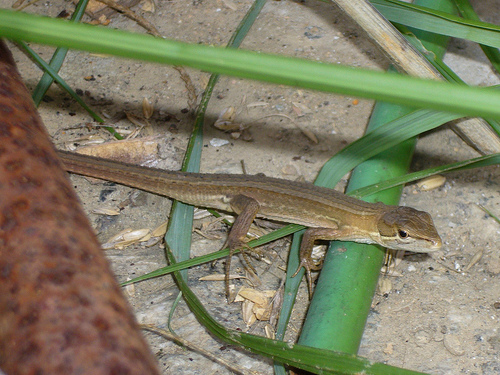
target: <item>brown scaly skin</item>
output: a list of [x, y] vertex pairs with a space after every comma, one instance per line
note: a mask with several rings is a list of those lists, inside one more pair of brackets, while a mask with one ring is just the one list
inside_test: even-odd
[[109, 180], [176, 199], [188, 204], [234, 212], [238, 215], [228, 236], [227, 244], [231, 250], [226, 265], [226, 293], [230, 302], [229, 287], [229, 271], [231, 255], [238, 249], [246, 251], [244, 239], [253, 220], [257, 217], [298, 224], [309, 227], [303, 235], [300, 250], [300, 264], [295, 276], [303, 266], [305, 269], [310, 293], [312, 293], [311, 271], [320, 269], [310, 257], [314, 243], [318, 240], [340, 240], [381, 245], [391, 249], [421, 252], [430, 252], [438, 250], [442, 245], [441, 239], [429, 214], [409, 207], [391, 206], [380, 203], [371, 203], [350, 197], [334, 190], [302, 182], [290, 181], [262, 176], [188, 173], [155, 169], [72, 153], [59, 150], [59, 156], [67, 171], [74, 173]]
[[111, 273], [109, 266], [79, 204], [65, 173], [62, 169], [52, 145], [5, 44], [0, 40], [0, 369], [8, 375], [27, 374], [93, 374], [159, 374], [155, 360], [140, 332], [128, 305]]

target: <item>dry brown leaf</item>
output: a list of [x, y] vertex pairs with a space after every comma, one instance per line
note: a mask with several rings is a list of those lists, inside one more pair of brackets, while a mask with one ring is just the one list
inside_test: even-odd
[[469, 263], [464, 269], [464, 272], [466, 272], [470, 270], [473, 266], [479, 262], [482, 257], [484, 252], [483, 249], [480, 249], [474, 254]]
[[142, 110], [144, 118], [149, 119], [151, 118], [154, 112], [154, 106], [152, 102], [148, 98], [144, 97], [142, 103]]
[[268, 301], [269, 299], [264, 292], [259, 291], [255, 289], [246, 287], [243, 287], [239, 290], [238, 295], [245, 299], [249, 300], [261, 306], [265, 305]]
[[120, 214], [120, 210], [116, 208], [101, 207], [93, 210], [92, 211], [93, 214], [102, 215], [116, 216]]
[[165, 221], [152, 230], [151, 235], [154, 237], [162, 237], [165, 235], [168, 223], [168, 221]]
[[252, 302], [248, 300], [244, 300], [241, 307], [242, 311], [242, 316], [243, 320], [248, 327], [255, 323], [257, 318], [256, 317], [253, 311], [254, 305], [256, 305]]
[[232, 132], [241, 131], [245, 128], [242, 124], [234, 121], [236, 117], [236, 111], [234, 107], [230, 106], [222, 110], [218, 118], [213, 125], [216, 128], [222, 131], [227, 132]]
[[150, 229], [146, 228], [135, 230], [128, 228], [119, 233], [102, 245], [102, 249], [110, 249], [112, 248], [121, 249], [134, 243], [143, 241], [147, 241], [150, 237]]
[[224, 5], [230, 9], [234, 11], [238, 10], [238, 8], [236, 4], [231, 0], [223, 0]]
[[254, 313], [256, 318], [261, 321], [268, 321], [270, 317], [271, 313], [271, 307], [272, 306], [268, 305], [264, 307], [260, 307], [256, 305], [255, 305], [253, 309], [253, 313]]
[[157, 157], [160, 138], [156, 136], [157, 137], [145, 137], [141, 138], [110, 142], [98, 145], [83, 147], [78, 149], [77, 152], [82, 154], [104, 158], [115, 160], [122, 162], [141, 165], [152, 164]]
[[275, 331], [273, 327], [269, 324], [266, 324], [264, 328], [266, 337], [274, 340], [276, 336], [275, 335]]
[[313, 132], [308, 129], [298, 125], [297, 126], [306, 137], [311, 141], [316, 144], [320, 143], [318, 139]]
[[144, 2], [142, 6], [141, 7], [142, 10], [146, 12], [153, 13], [155, 12], [156, 6], [155, 2], [152, 0], [144, 0]]
[[391, 279], [384, 277], [383, 277], [379, 279], [378, 286], [378, 292], [382, 295], [389, 294], [392, 289], [392, 283]]
[[107, 7], [107, 5], [96, 0], [90, 0], [86, 8], [86, 11], [89, 11], [93, 13], [96, 13], [102, 10]]
[[312, 111], [310, 108], [303, 104], [298, 102], [292, 102], [292, 109], [297, 116], [297, 117], [301, 117], [306, 115], [312, 113]]
[[439, 175], [435, 175], [421, 180], [416, 184], [420, 191], [427, 191], [435, 189], [441, 186], [446, 182], [446, 178], [443, 176]]

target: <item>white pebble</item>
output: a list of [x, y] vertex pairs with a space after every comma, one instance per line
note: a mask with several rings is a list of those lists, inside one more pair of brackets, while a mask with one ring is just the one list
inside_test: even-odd
[[214, 138], [210, 140], [210, 145], [214, 147], [220, 147], [229, 144], [229, 141], [224, 139], [216, 138]]

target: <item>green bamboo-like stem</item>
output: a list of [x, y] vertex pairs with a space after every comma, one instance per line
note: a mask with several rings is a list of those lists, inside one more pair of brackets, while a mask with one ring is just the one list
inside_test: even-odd
[[[325, 348], [355, 354], [358, 349], [384, 257], [384, 252], [380, 247], [351, 243], [342, 243], [334, 242], [328, 251], [303, 328], [299, 344]], [[347, 190], [352, 190], [406, 173], [415, 142], [413, 138], [359, 165], [354, 171]], [[386, 103], [379, 102], [373, 111], [368, 130], [405, 113], [405, 108]], [[388, 204], [398, 204], [401, 189], [398, 187], [370, 196], [370, 201], [382, 201]]]
[[[373, 295], [375, 291], [384, 253], [378, 246], [333, 242], [329, 250], [299, 340], [300, 344], [355, 354], [358, 350]], [[348, 186], [348, 191], [406, 173], [410, 163], [416, 139], [410, 139], [391, 149], [382, 153], [358, 166], [354, 171]], [[380, 102], [375, 107], [367, 131], [371, 130], [408, 112], [407, 108]], [[431, 49], [438, 56], [442, 56], [447, 39], [440, 36], [437, 40], [434, 34], [414, 32], [425, 44], [426, 48]], [[369, 201], [381, 201], [388, 204], [398, 204], [401, 188], [394, 188], [371, 196]], [[437, 6], [437, 1], [420, 0], [419, 5]], [[440, 9], [450, 11], [448, 0], [441, 0]]]

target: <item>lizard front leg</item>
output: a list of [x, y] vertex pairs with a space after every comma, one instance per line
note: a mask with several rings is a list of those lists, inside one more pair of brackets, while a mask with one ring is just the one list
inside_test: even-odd
[[310, 228], [306, 230], [302, 238], [299, 255], [300, 259], [300, 263], [297, 270], [292, 277], [296, 276], [303, 266], [305, 269], [306, 277], [308, 285], [310, 299], [312, 297], [312, 282], [311, 271], [316, 271], [322, 269], [322, 262], [316, 264], [311, 257], [312, 249], [316, 240], [336, 240], [336, 239], [349, 237], [351, 230], [348, 228]]
[[225, 277], [226, 296], [230, 304], [231, 300], [229, 289], [229, 279], [231, 259], [237, 249], [241, 249], [242, 254], [248, 246], [244, 241], [249, 229], [257, 214], [260, 208], [258, 201], [250, 197], [243, 195], [237, 195], [230, 200], [230, 204], [235, 213], [238, 215], [234, 222], [227, 239], [227, 245], [230, 250], [230, 252], [226, 262]]

